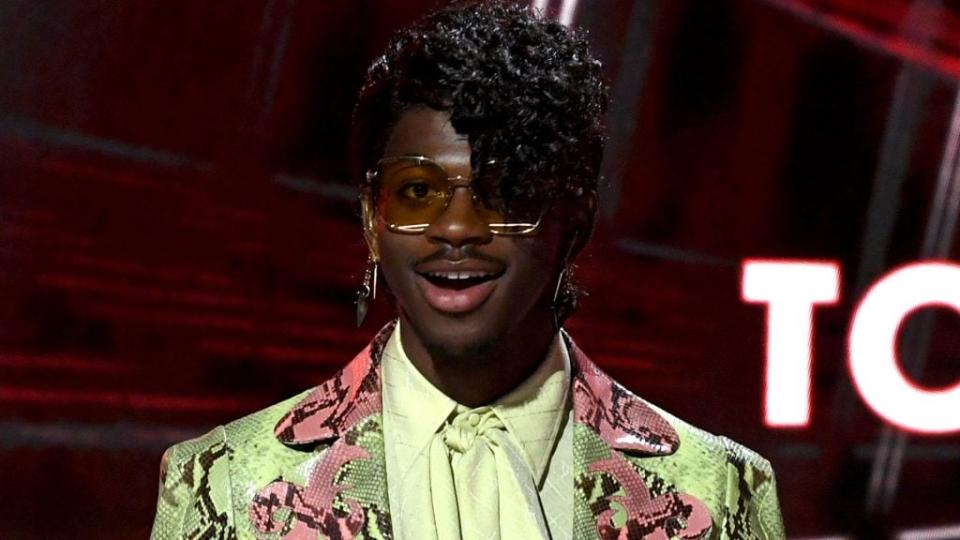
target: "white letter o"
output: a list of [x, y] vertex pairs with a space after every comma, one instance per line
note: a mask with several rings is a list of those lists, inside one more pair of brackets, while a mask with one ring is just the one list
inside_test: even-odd
[[929, 434], [942, 434], [960, 431], [960, 382], [948, 388], [932, 391], [916, 385], [903, 374], [898, 363], [896, 345], [899, 329], [910, 313], [923, 307], [940, 306], [951, 308], [960, 315], [960, 265], [939, 262], [908, 265], [889, 274], [873, 285], [861, 301], [854, 315], [849, 336], [849, 367], [853, 382], [864, 402], [880, 417], [904, 430]]

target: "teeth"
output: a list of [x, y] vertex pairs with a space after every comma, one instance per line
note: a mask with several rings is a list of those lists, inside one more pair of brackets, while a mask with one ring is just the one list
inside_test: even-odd
[[493, 277], [492, 273], [477, 271], [463, 271], [459, 272], [431, 272], [426, 275], [434, 278], [450, 280], [462, 280], [480, 278]]

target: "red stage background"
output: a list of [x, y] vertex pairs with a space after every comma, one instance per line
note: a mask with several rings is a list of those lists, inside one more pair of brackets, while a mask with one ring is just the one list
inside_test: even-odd
[[[0, 8], [0, 369], [0, 538], [146, 538], [153, 515], [160, 453], [165, 447], [306, 389], [348, 361], [390, 314], [381, 304], [361, 330], [353, 329], [352, 301], [365, 260], [354, 195], [343, 159], [346, 125], [364, 70], [394, 30], [427, 10], [435, 1], [340, 0], [128, 1], [5, 0]], [[873, 539], [907, 528], [960, 524], [960, 437], [906, 437], [885, 427], [861, 405], [847, 378], [844, 347], [850, 311], [868, 284], [897, 264], [928, 258], [960, 259], [955, 207], [935, 197], [940, 175], [960, 79], [960, 8], [946, 1], [786, 0], [581, 0], [574, 15], [605, 60], [613, 97], [600, 226], [579, 271], [589, 296], [568, 326], [580, 345], [629, 388], [695, 424], [746, 443], [771, 459], [777, 471], [787, 529], [792, 537], [834, 534]], [[778, 431], [763, 426], [764, 309], [740, 302], [740, 262], [749, 257], [828, 259], [843, 263], [843, 301], [816, 312], [814, 416], [808, 430]], [[926, 386], [947, 385], [960, 377], [960, 317], [943, 309], [912, 319], [903, 344], [905, 368]], [[547, 3], [549, 15], [561, 9], [559, 0]]]

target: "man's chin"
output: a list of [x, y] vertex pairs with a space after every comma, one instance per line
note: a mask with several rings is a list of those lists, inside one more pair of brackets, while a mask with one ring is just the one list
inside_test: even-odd
[[468, 363], [481, 365], [497, 355], [498, 350], [503, 347], [509, 339], [511, 331], [509, 325], [504, 325], [503, 317], [493, 315], [497, 310], [489, 309], [495, 307], [488, 303], [473, 312], [461, 314], [448, 314], [439, 312], [425, 305], [419, 306], [417, 310], [403, 310], [404, 320], [410, 324], [404, 326], [404, 334], [408, 328], [417, 335], [418, 339], [435, 363]]
[[483, 332], [471, 332], [466, 334], [462, 333], [454, 333], [447, 335], [434, 335], [422, 336], [424, 345], [435, 362], [452, 363], [467, 363], [474, 364], [483, 363], [494, 355], [500, 341], [491, 335], [487, 335]]
[[453, 317], [449, 319], [418, 321], [411, 318], [410, 323], [426, 350], [437, 363], [482, 363], [494, 356], [505, 337], [492, 328], [486, 326], [482, 317]]

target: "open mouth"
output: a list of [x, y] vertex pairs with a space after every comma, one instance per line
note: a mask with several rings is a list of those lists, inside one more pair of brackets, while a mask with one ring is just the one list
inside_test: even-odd
[[504, 273], [502, 272], [464, 271], [452, 271], [450, 272], [428, 272], [420, 274], [424, 279], [437, 287], [454, 290], [464, 290], [498, 278]]
[[477, 270], [435, 270], [418, 272], [416, 281], [426, 303], [438, 311], [449, 314], [463, 314], [476, 310], [491, 296], [497, 285], [499, 279], [506, 271], [502, 269], [497, 271]]

